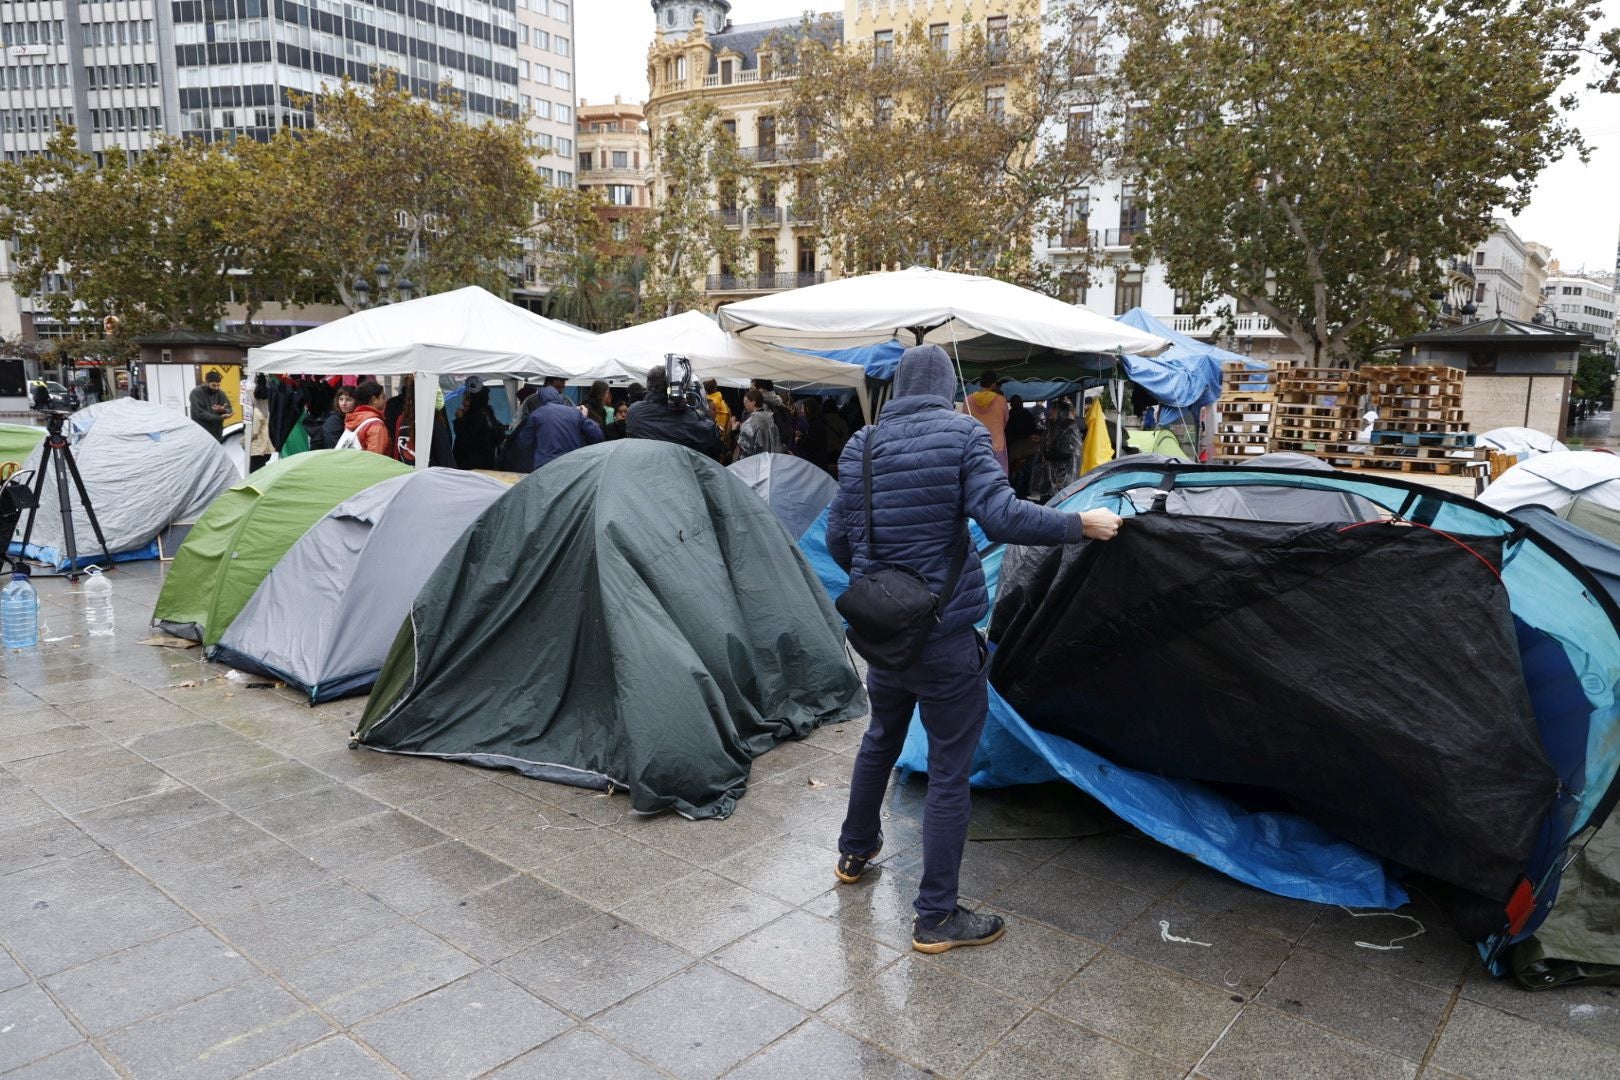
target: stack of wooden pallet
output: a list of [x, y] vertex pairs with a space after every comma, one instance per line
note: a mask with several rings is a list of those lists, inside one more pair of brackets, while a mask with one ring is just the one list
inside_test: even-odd
[[1278, 368], [1269, 364], [1261, 366], [1246, 362], [1228, 362], [1223, 365], [1222, 397], [1215, 404], [1215, 426], [1211, 459], [1218, 463], [1240, 462], [1264, 454], [1270, 449], [1271, 427], [1276, 399]]
[[1284, 371], [1278, 381], [1277, 401], [1273, 418], [1271, 448], [1330, 459], [1336, 464], [1348, 455], [1358, 455], [1357, 442], [1362, 424], [1362, 403], [1367, 391], [1367, 382], [1359, 373], [1339, 368], [1295, 368]]
[[1371, 445], [1360, 466], [1449, 475], [1462, 474], [1489, 460], [1484, 448], [1476, 446], [1477, 436], [1470, 432], [1463, 418], [1462, 399], [1464, 371], [1444, 365], [1395, 366], [1367, 365], [1360, 368], [1360, 374], [1368, 381], [1370, 407], [1378, 413], [1371, 436]]

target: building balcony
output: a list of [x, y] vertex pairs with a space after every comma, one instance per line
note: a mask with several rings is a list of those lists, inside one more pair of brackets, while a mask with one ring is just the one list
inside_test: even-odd
[[820, 160], [820, 147], [814, 143], [773, 143], [748, 147], [737, 147], [737, 152], [744, 160], [761, 165], [781, 165]]
[[736, 208], [721, 208], [712, 211], [713, 217], [727, 226], [739, 226], [741, 222], [741, 212]]
[[1100, 230], [1087, 230], [1082, 226], [1076, 226], [1048, 235], [1048, 248], [1053, 251], [1082, 250], [1098, 246], [1101, 238]]
[[1102, 246], [1109, 248], [1128, 248], [1133, 244], [1137, 236], [1146, 230], [1145, 222], [1114, 229], [1102, 230]]
[[771, 272], [711, 274], [707, 276], [706, 287], [708, 292], [767, 292], [788, 290], [821, 283], [825, 280], [825, 271]]
[[1475, 279], [1476, 275], [1474, 267], [1467, 259], [1459, 257], [1450, 258], [1449, 270], [1470, 280]]
[[761, 206], [751, 209], [748, 213], [748, 217], [751, 223], [760, 224], [771, 224], [780, 223], [783, 219], [783, 209], [778, 206]]
[[[1196, 337], [1212, 338], [1220, 331], [1220, 321], [1219, 317], [1196, 314], [1176, 314], [1167, 316], [1157, 316], [1175, 331]], [[1254, 313], [1243, 313], [1235, 316], [1235, 324], [1231, 333], [1234, 338], [1249, 337], [1279, 337], [1283, 336], [1269, 317]]]

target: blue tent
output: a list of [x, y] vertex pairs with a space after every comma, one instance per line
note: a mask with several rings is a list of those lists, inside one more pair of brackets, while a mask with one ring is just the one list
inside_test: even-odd
[[1171, 328], [1138, 306], [1117, 317], [1116, 321], [1172, 341], [1171, 348], [1153, 357], [1127, 356], [1123, 358], [1128, 376], [1165, 405], [1195, 407], [1211, 404], [1220, 397], [1222, 385], [1222, 364], [1226, 362], [1248, 362], [1246, 357], [1194, 339]]
[[896, 340], [881, 343], [834, 350], [795, 350], [845, 363], [856, 364], [865, 368], [869, 379], [884, 381], [892, 380], [898, 362], [906, 347]]
[[[1128, 516], [1139, 511], [1128, 492], [1220, 490], [1241, 497], [1245, 487], [1272, 499], [1307, 490], [1354, 498], [1451, 536], [1484, 537], [1501, 546], [1500, 576], [1518, 633], [1524, 681], [1543, 751], [1562, 781], [1502, 925], [1479, 942], [1482, 955], [1498, 970], [1503, 947], [1529, 938], [1554, 903], [1560, 873], [1574, 838], [1608, 816], [1620, 784], [1620, 609], [1609, 591], [1543, 522], [1509, 518], [1467, 499], [1420, 485], [1357, 474], [1276, 468], [1214, 467], [1159, 461], [1140, 454], [1098, 470], [1070, 488], [1057, 505], [1071, 512], [1104, 505]], [[1204, 783], [1122, 767], [1087, 747], [1033, 727], [995, 693], [973, 773], [974, 784], [991, 786], [1065, 779], [1090, 793], [1149, 835], [1249, 884], [1289, 897], [1351, 906], [1394, 907], [1405, 901], [1400, 868], [1288, 810], [1251, 810]], [[825, 554], [824, 530], [815, 526], [799, 541], [831, 593], [841, 591], [847, 579]], [[926, 738], [915, 723], [900, 767], [926, 769]], [[985, 563], [993, 596], [1000, 584], [1002, 548], [990, 548]]]

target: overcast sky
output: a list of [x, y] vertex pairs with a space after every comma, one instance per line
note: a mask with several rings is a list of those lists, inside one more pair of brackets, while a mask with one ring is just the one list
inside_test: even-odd
[[[1532, 204], [1512, 222], [1521, 238], [1548, 244], [1565, 269], [1614, 269], [1620, 242], [1620, 95], [1586, 94], [1575, 117], [1594, 149], [1587, 164], [1571, 158], [1549, 167], [1540, 178]], [[616, 93], [626, 100], [643, 101], [646, 95], [645, 63], [654, 23], [649, 0], [577, 0], [574, 8], [576, 23], [577, 88], [580, 96], [591, 102], [609, 102]], [[842, 10], [841, 2], [828, 0], [733, 0], [733, 18], [740, 23], [794, 17], [806, 10]], [[1607, 26], [1620, 22], [1620, 0], [1606, 0]]]

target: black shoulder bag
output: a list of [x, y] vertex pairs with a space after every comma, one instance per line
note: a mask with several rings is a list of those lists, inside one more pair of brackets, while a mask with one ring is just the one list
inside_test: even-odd
[[958, 543], [941, 593], [935, 596], [924, 576], [907, 565], [875, 563], [872, 462], [875, 428], [864, 445], [863, 464], [867, 559], [877, 568], [852, 583], [836, 602], [836, 608], [850, 626], [846, 635], [851, 646], [873, 667], [893, 671], [906, 669], [916, 662], [941, 619], [943, 609], [954, 594], [966, 555], [966, 532]]

